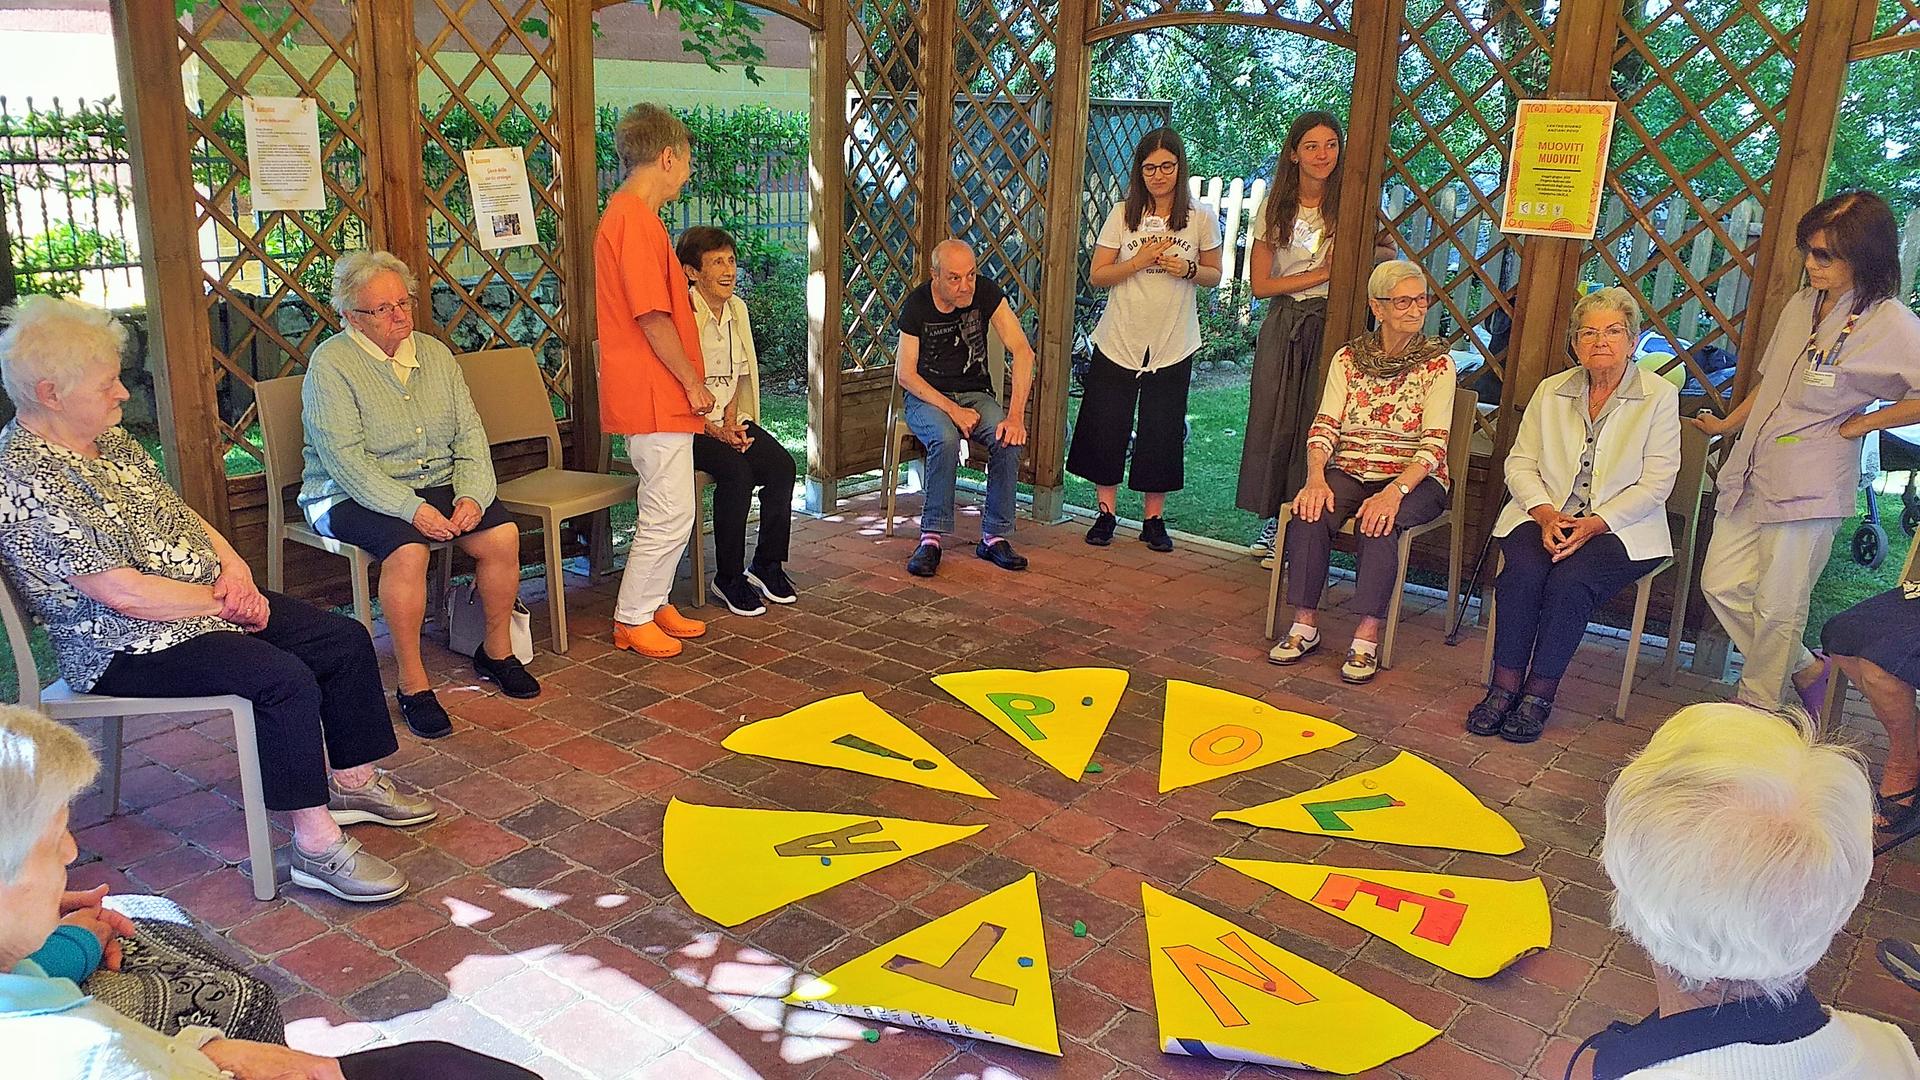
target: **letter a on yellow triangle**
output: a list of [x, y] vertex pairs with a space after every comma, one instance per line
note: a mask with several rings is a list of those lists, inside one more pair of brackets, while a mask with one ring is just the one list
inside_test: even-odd
[[1353, 738], [1353, 733], [1339, 725], [1309, 715], [1277, 709], [1256, 699], [1185, 681], [1169, 680], [1167, 684], [1159, 790], [1165, 792], [1334, 746]]
[[1488, 808], [1448, 773], [1404, 750], [1389, 764], [1342, 779], [1303, 794], [1247, 808], [1218, 812], [1213, 818], [1240, 821], [1260, 827], [1358, 840], [1506, 855], [1520, 851], [1524, 845], [1517, 831], [1499, 814]]
[[700, 805], [672, 799], [665, 813], [662, 857], [668, 878], [694, 912], [730, 927], [928, 850], [962, 839], [984, 828], [854, 814], [768, 810]]
[[1213, 914], [1142, 883], [1150, 966], [1162, 1050], [1166, 1053], [1251, 1062], [1345, 1074], [1366, 1071], [1422, 1046], [1440, 1033], [1373, 994]]
[[1035, 672], [1005, 668], [938, 675], [932, 680], [957, 699], [981, 714], [1034, 754], [1072, 780], [1079, 781], [1117, 707], [1129, 679], [1124, 670], [1101, 668], [1071, 668]]
[[1222, 858], [1218, 861], [1382, 938], [1423, 960], [1469, 978], [1489, 978], [1517, 959], [1550, 946], [1551, 920], [1546, 889], [1540, 878], [1512, 881], [1431, 873], [1333, 867], [1296, 863]]
[[780, 716], [769, 718], [737, 728], [721, 744], [734, 752], [851, 771], [955, 793], [994, 799], [994, 795], [913, 730], [858, 692], [825, 699]]
[[1054, 1055], [1061, 1054], [1038, 900], [1036, 875], [1031, 874], [803, 983], [785, 1002], [883, 1023], [919, 1027], [966, 1038], [982, 1039]]

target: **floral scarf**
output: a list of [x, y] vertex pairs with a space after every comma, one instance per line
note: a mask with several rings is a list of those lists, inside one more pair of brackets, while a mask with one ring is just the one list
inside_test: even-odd
[[1375, 330], [1364, 334], [1349, 343], [1349, 363], [1359, 373], [1377, 378], [1390, 379], [1399, 377], [1447, 350], [1445, 342], [1438, 338], [1415, 334], [1400, 354], [1390, 357], [1383, 352], [1381, 331]]

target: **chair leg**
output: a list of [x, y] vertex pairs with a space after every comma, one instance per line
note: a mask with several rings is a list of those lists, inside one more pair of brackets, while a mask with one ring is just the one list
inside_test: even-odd
[[1678, 657], [1684, 638], [1693, 573], [1692, 552], [1676, 551], [1674, 562], [1678, 577], [1674, 599], [1674, 605], [1669, 625], [1667, 651], [1662, 663], [1661, 678], [1664, 685], [1673, 685], [1678, 667]]
[[590, 582], [597, 584], [610, 572], [612, 552], [610, 510], [603, 509], [594, 513], [590, 519], [588, 541], [589, 546], [588, 573]]
[[270, 591], [279, 592], [284, 591], [285, 538], [277, 534], [269, 535], [266, 544], [267, 572], [267, 587]]
[[235, 743], [240, 761], [240, 778], [252, 873], [253, 893], [258, 901], [273, 900], [278, 882], [268, 816], [264, 800], [253, 708], [250, 702], [239, 700], [232, 709], [235, 728]]
[[1265, 632], [1269, 640], [1276, 640], [1277, 611], [1281, 595], [1285, 565], [1285, 538], [1290, 519], [1289, 508], [1283, 507], [1277, 517], [1274, 553], [1274, 564], [1271, 571], [1267, 602]]
[[568, 652], [569, 646], [565, 608], [565, 574], [562, 558], [560, 521], [556, 518], [544, 518], [542, 526], [546, 565], [546, 584], [548, 595], [551, 645], [555, 652], [563, 655]]
[[1379, 669], [1385, 670], [1391, 667], [1400, 613], [1410, 557], [1412, 538], [1403, 533], [1399, 540], [1397, 574], [1389, 605], [1380, 651]]
[[1637, 586], [1635, 604], [1625, 662], [1625, 667], [1616, 702], [1614, 713], [1615, 719], [1624, 721], [1627, 713], [1627, 707], [1636, 671], [1651, 591], [1652, 575], [1641, 578]]
[[1455, 512], [1450, 530], [1450, 540], [1448, 570], [1448, 584], [1445, 632], [1450, 638], [1456, 628], [1458, 618], [1463, 612], [1458, 602], [1464, 543], [1464, 514]]
[[118, 814], [120, 805], [124, 734], [124, 718], [116, 716], [103, 718], [102, 739], [106, 761], [109, 804], [109, 815]]
[[889, 445], [883, 453], [881, 484], [883, 491], [883, 535], [891, 539], [895, 534], [894, 517], [896, 506], [898, 482], [898, 439], [889, 421]]
[[1486, 638], [1483, 651], [1481, 682], [1485, 685], [1491, 686], [1494, 657], [1494, 648], [1496, 628], [1496, 591], [1493, 584], [1490, 580], [1486, 585], [1483, 595], [1483, 610]]
[[369, 579], [370, 560], [363, 552], [356, 550], [348, 556], [355, 617], [366, 629], [371, 638], [375, 632], [371, 610], [371, 591]]
[[705, 529], [705, 512], [701, 491], [695, 490], [694, 519], [690, 540], [692, 570], [691, 597], [692, 607], [705, 607], [707, 589], [706, 566], [703, 536]]
[[1830, 674], [1829, 685], [1826, 697], [1823, 703], [1821, 718], [1824, 723], [1830, 725], [1837, 722], [1842, 715], [1849, 683], [1847, 677], [1837, 664], [1833, 664]]

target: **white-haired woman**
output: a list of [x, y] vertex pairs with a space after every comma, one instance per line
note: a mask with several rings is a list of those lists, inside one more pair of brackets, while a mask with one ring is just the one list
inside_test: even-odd
[[[227, 1038], [214, 1027], [186, 1026], [170, 1037], [127, 1017], [81, 991], [68, 979], [50, 977], [31, 954], [59, 925], [68, 864], [78, 852], [68, 828], [69, 802], [92, 783], [98, 765], [82, 737], [37, 713], [16, 706], [0, 705], [0, 1046], [5, 1046], [8, 1076], [102, 1080], [286, 1080], [437, 1080], [444, 1077], [514, 1080], [535, 1076], [523, 1069], [446, 1043], [414, 1043], [378, 1048], [334, 1060], [272, 1044]], [[83, 948], [92, 935], [75, 935]]]
[[387, 900], [406, 890], [405, 876], [341, 831], [340, 822], [412, 825], [434, 818], [426, 800], [401, 793], [374, 764], [398, 749], [371, 640], [359, 623], [288, 597], [260, 591], [234, 547], [185, 504], [140, 445], [118, 425], [128, 393], [119, 381], [124, 329], [105, 311], [72, 301], [34, 296], [16, 306], [0, 339], [0, 376], [18, 414], [0, 433], [0, 558], [8, 579], [46, 630], [62, 675], [75, 691], [139, 697], [241, 696], [253, 701], [266, 807], [291, 814], [293, 883], [357, 901]]
[[381, 562], [379, 594], [398, 666], [398, 705], [409, 728], [425, 739], [449, 734], [451, 722], [433, 692], [419, 641], [426, 613], [430, 544], [451, 541], [476, 561], [475, 584], [485, 618], [485, 638], [472, 658], [478, 673], [515, 699], [535, 697], [541, 688], [512, 653], [510, 621], [520, 579], [519, 533], [510, 515], [495, 502], [496, 486], [489, 445], [459, 366], [446, 344], [414, 329], [417, 280], [406, 264], [385, 251], [359, 251], [337, 261], [333, 282], [333, 303], [348, 327], [313, 350], [303, 386], [305, 464], [299, 504], [315, 531], [365, 550]]
[[1319, 647], [1318, 606], [1326, 586], [1333, 539], [1349, 518], [1357, 518], [1358, 562], [1355, 608], [1361, 617], [1340, 672], [1343, 680], [1355, 684], [1369, 682], [1378, 671], [1378, 642], [1396, 578], [1398, 533], [1436, 518], [1448, 502], [1447, 456], [1455, 390], [1455, 369], [1444, 343], [1421, 334], [1429, 299], [1423, 269], [1410, 261], [1393, 260], [1376, 267], [1369, 280], [1369, 304], [1379, 327], [1342, 347], [1332, 359], [1320, 407], [1307, 436], [1307, 480], [1293, 501], [1285, 554], [1290, 566], [1288, 601], [1297, 607], [1290, 630], [1268, 656], [1274, 664], [1294, 664]]
[[1575, 303], [1569, 335], [1578, 367], [1543, 380], [1526, 408], [1504, 471], [1511, 497], [1493, 528], [1502, 545], [1504, 567], [1496, 582], [1501, 614], [1496, 624], [1493, 680], [1485, 699], [1468, 713], [1466, 730], [1523, 744], [1537, 740], [1548, 721], [1559, 682], [1576, 651], [1593, 609], [1673, 553], [1665, 508], [1681, 462], [1677, 388], [1632, 361], [1641, 317], [1630, 293], [1618, 287], [1594, 290]]
[[1902, 1030], [1888, 1023], [1821, 1006], [1806, 979], [1861, 900], [1872, 870], [1871, 788], [1857, 757], [1845, 749], [1820, 742], [1803, 716], [1794, 721], [1738, 704], [1714, 703], [1684, 708], [1663, 725], [1640, 754], [1624, 768], [1607, 796], [1603, 864], [1614, 886], [1613, 922], [1644, 950], [1654, 969], [1658, 1008], [1638, 1025], [1615, 1024], [1586, 1041], [1595, 1051], [1593, 1076], [1607, 1080], [1656, 1080], [1793, 1077], [1797, 1080], [1910, 1080], [1920, 1076], [1920, 1060]]

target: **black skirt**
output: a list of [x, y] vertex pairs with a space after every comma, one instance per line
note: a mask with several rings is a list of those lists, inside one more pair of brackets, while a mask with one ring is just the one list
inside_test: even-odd
[[[401, 547], [410, 544], [431, 545], [438, 542], [418, 531], [410, 521], [378, 513], [350, 499], [345, 499], [323, 512], [314, 523], [314, 529], [323, 535], [363, 549], [378, 559], [385, 559]], [[456, 497], [451, 485], [419, 489], [416, 493], [444, 516], [451, 516]], [[490, 502], [483, 510], [482, 519], [470, 533], [476, 534], [513, 521], [512, 516], [496, 502]]]
[[1821, 638], [1824, 650], [1830, 654], [1864, 658], [1910, 685], [1920, 686], [1920, 595], [1908, 600], [1902, 587], [1897, 587], [1864, 600], [1834, 616], [1822, 627]]

